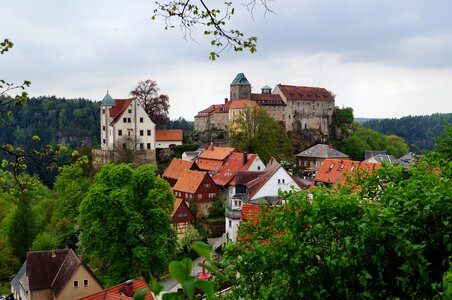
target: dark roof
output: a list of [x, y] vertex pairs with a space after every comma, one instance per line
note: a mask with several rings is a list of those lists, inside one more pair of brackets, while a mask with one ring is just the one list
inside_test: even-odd
[[245, 185], [249, 182], [255, 179], [264, 172], [262, 171], [237, 171], [235, 179], [235, 185]]
[[71, 250], [69, 250], [57, 274], [52, 283], [52, 288], [54, 295], [58, 296], [63, 289], [67, 282], [82, 263], [76, 254]]
[[386, 150], [365, 150], [365, 157], [364, 159], [366, 160], [370, 158], [379, 154], [386, 154]]
[[110, 95], [108, 91], [107, 92], [102, 101], [101, 102], [101, 106], [113, 106], [115, 105], [115, 101], [113, 99]]
[[27, 252], [27, 258], [26, 262], [27, 264], [26, 269], [28, 277], [29, 284], [29, 288], [31, 291], [34, 290], [46, 289], [51, 288], [53, 280], [54, 280], [70, 249], [65, 249], [63, 250], [45, 251]]
[[238, 73], [233, 81], [230, 85], [232, 86], [237, 85], [251, 85], [243, 73]]
[[335, 149], [328, 145], [324, 144], [318, 144], [314, 146], [303, 151], [298, 154], [297, 153], [297, 157], [302, 157], [321, 158], [348, 158], [349, 156]]
[[319, 101], [334, 101], [334, 97], [329, 91], [324, 88], [317, 87], [295, 86], [289, 85], [285, 85], [277, 84], [280, 90], [286, 98], [288, 100], [296, 100]]

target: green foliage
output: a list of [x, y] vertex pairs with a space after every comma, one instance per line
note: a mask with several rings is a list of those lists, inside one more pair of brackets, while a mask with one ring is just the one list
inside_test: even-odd
[[352, 125], [354, 120], [353, 109], [354, 108], [348, 107], [346, 108], [337, 108], [335, 109], [336, 119], [336, 124], [338, 127], [342, 127]]
[[60, 248], [60, 243], [59, 239], [48, 232], [40, 232], [35, 239], [32, 244], [31, 249], [33, 251], [49, 250], [56, 249]]
[[272, 156], [278, 160], [293, 160], [293, 148], [290, 144], [288, 137], [285, 131], [277, 121], [270, 116], [266, 110], [253, 107], [249, 107], [244, 110], [232, 120], [229, 132], [229, 140], [233, 146], [242, 152], [257, 153], [263, 161], [268, 161]]
[[158, 274], [165, 269], [174, 254], [176, 241], [175, 232], [171, 225], [171, 212], [173, 211], [174, 199], [167, 182], [156, 176], [154, 166], [144, 165], [135, 170], [129, 165], [121, 164], [119, 165], [105, 165], [97, 175], [87, 195], [83, 200], [80, 206], [79, 224], [81, 233], [80, 240], [81, 251], [89, 264], [107, 285], [123, 281], [141, 275]]
[[215, 218], [224, 217], [225, 213], [225, 209], [224, 202], [225, 204], [225, 199], [221, 197], [220, 197], [216, 199], [209, 208], [208, 212], [209, 216], [209, 218]]
[[338, 193], [318, 189], [313, 192], [313, 201], [308, 200], [306, 192], [286, 194], [287, 204], [275, 209], [263, 207], [259, 223], [242, 223], [239, 235], [250, 238], [240, 240], [225, 251], [225, 264], [241, 275], [234, 278], [233, 298], [254, 299], [302, 299], [323, 298], [346, 299], [374, 298], [407, 299], [432, 298], [439, 293], [432, 287], [446, 279], [452, 252], [452, 188], [452, 162], [438, 163], [427, 158], [417, 166], [406, 170], [401, 167], [387, 166], [378, 170], [376, 174], [363, 182], [360, 192], [351, 192], [357, 188], [340, 189]]
[[353, 127], [354, 127], [353, 134], [349, 137], [345, 139], [340, 149], [343, 152], [349, 155], [354, 160], [358, 160], [360, 161], [364, 159], [364, 154], [365, 150], [386, 150], [388, 155], [392, 155], [398, 158], [409, 152], [409, 148], [403, 139], [394, 135], [386, 136], [376, 131], [366, 128], [364, 128], [357, 123], [354, 123]]
[[439, 154], [443, 159], [451, 161], [452, 159], [452, 125], [445, 124], [444, 132], [439, 136], [435, 139], [436, 144], [435, 147], [435, 152]]
[[383, 134], [393, 134], [402, 137], [408, 144], [413, 152], [417, 150], [418, 148], [422, 150], [433, 150], [435, 146], [435, 142], [434, 137], [440, 136], [444, 129], [444, 124], [452, 124], [452, 113], [447, 114], [435, 114], [423, 116], [409, 116], [398, 119], [380, 119], [370, 120], [362, 124], [364, 128], [369, 128], [377, 131]]
[[189, 249], [190, 245], [197, 241], [201, 241], [202, 237], [198, 231], [193, 225], [189, 225], [186, 231], [183, 235], [178, 241], [177, 246], [177, 251], [178, 253], [182, 253]]

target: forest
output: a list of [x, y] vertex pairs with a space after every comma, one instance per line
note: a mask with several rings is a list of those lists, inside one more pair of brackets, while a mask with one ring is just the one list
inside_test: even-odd
[[407, 116], [399, 118], [385, 119], [372, 119], [362, 123], [362, 126], [379, 132], [386, 135], [396, 135], [404, 139], [410, 148], [410, 151], [417, 152], [424, 149], [431, 150], [434, 148], [435, 143], [433, 138], [441, 134], [444, 129], [444, 124], [452, 124], [452, 113], [444, 114], [437, 113], [436, 114], [421, 116]]

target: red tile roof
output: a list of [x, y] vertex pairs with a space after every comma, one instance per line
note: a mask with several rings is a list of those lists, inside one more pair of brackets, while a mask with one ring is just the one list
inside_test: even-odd
[[200, 170], [213, 171], [218, 171], [221, 167], [223, 165], [223, 161], [220, 160], [208, 159], [197, 158], [199, 159], [196, 161], [198, 166]]
[[115, 106], [114, 106], [109, 109], [109, 113], [112, 118], [113, 116], [113, 120], [110, 124], [110, 125], [114, 125], [121, 117], [124, 112], [132, 102], [135, 99], [131, 98], [129, 99], [115, 99]]
[[156, 130], [156, 141], [182, 141], [183, 139], [183, 130], [181, 129], [176, 129], [174, 130]]
[[189, 170], [193, 169], [196, 165], [194, 162], [180, 159], [176, 158], [173, 158], [173, 159], [165, 171], [162, 176], [168, 178], [177, 180], [185, 170]]
[[201, 184], [205, 176], [209, 176], [207, 172], [197, 171], [185, 170], [180, 177], [176, 183], [173, 188], [173, 190], [175, 190], [188, 193], [195, 193]]
[[244, 203], [242, 206], [241, 217], [241, 221], [247, 221], [253, 224], [255, 224], [259, 223], [259, 219], [260, 207], [258, 204]]
[[293, 100], [326, 101], [334, 101], [334, 98], [332, 94], [324, 88], [316, 87], [295, 86], [287, 85], [283, 85], [279, 84], [278, 86], [280, 90], [286, 98], [288, 100]]
[[212, 105], [207, 108], [203, 110], [198, 112], [198, 114], [194, 117], [205, 117], [213, 113], [227, 113], [228, 111], [229, 102], [225, 104], [216, 104]]
[[345, 184], [346, 180], [346, 175], [355, 173], [359, 170], [367, 172], [368, 174], [372, 174], [377, 169], [381, 168], [381, 164], [377, 163], [364, 162], [347, 160], [331, 159], [325, 159], [317, 172], [313, 182], [313, 186], [318, 182], [328, 183], [335, 185], [339, 183]]
[[205, 150], [199, 157], [199, 158], [204, 159], [208, 159], [219, 160], [223, 161], [226, 157], [232, 153], [232, 152], [237, 151], [236, 149], [231, 147], [226, 147], [210, 146], [205, 149]]
[[[229, 183], [235, 178], [237, 171], [247, 171], [257, 156], [256, 154], [245, 154], [237, 152], [233, 152], [227, 159], [226, 161], [216, 173], [212, 175], [212, 178], [218, 186], [225, 186]], [[247, 160], [246, 164], [243, 164], [243, 159], [244, 155], [247, 155]]]
[[251, 100], [258, 101], [281, 101], [282, 103], [282, 99], [279, 94], [263, 93], [252, 93], [251, 96]]
[[233, 100], [229, 102], [229, 109], [243, 109], [247, 107], [253, 107], [257, 106], [256, 102], [251, 100]]
[[[78, 300], [129, 300], [133, 299], [133, 294], [140, 289], [147, 288], [147, 284], [143, 278], [144, 277], [140, 277], [135, 279], [124, 282], [117, 285], [91, 295], [83, 297]], [[152, 300], [154, 299], [150, 291], [148, 291], [145, 297], [146, 300]], [[131, 289], [128, 288], [131, 283]]]

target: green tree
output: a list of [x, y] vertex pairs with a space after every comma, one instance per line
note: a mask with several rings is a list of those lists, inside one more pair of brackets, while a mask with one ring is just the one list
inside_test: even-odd
[[257, 153], [262, 160], [267, 161], [273, 156], [278, 160], [292, 160], [293, 148], [290, 144], [287, 134], [280, 124], [268, 114], [268, 112], [257, 107], [247, 107], [232, 120], [229, 129], [229, 140], [233, 146], [242, 152]]
[[121, 164], [119, 165], [105, 165], [95, 178], [92, 186], [80, 206], [79, 224], [81, 233], [80, 240], [81, 252], [95, 270], [106, 285], [123, 281], [141, 275], [148, 276], [150, 271], [155, 276], [164, 270], [173, 257], [176, 246], [176, 237], [175, 232], [171, 225], [171, 212], [173, 211], [174, 197], [171, 192], [168, 183], [155, 174], [155, 167], [144, 165], [135, 170], [129, 165]]
[[435, 139], [436, 145], [435, 144], [435, 149], [436, 153], [442, 157], [443, 159], [451, 161], [452, 159], [452, 125], [446, 124], [445, 123], [444, 132], [440, 136]]
[[367, 178], [357, 186], [345, 188], [335, 191], [319, 189], [313, 191], [313, 200], [309, 199], [306, 192], [286, 194], [287, 203], [276, 209], [263, 206], [257, 222], [249, 221], [241, 224], [239, 232], [243, 238], [226, 249], [225, 264], [241, 276], [233, 277], [232, 298], [255, 299], [311, 299], [316, 298], [351, 299], [371, 298], [386, 299], [412, 299], [441, 297], [446, 280], [452, 257], [452, 188], [452, 165], [450, 161], [442, 163], [427, 157], [420, 164], [407, 170], [399, 166], [387, 166], [378, 170], [375, 175]]

